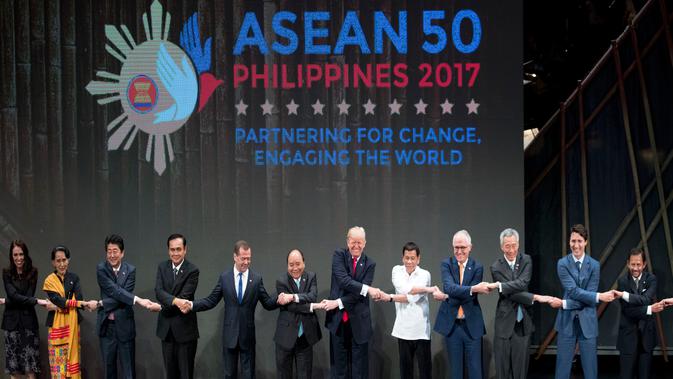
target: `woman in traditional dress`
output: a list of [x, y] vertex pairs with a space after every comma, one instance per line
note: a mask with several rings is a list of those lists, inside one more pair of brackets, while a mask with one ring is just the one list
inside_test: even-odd
[[80, 361], [80, 346], [79, 323], [81, 316], [79, 312], [80, 307], [93, 311], [97, 306], [97, 300], [84, 301], [78, 275], [68, 271], [70, 253], [66, 246], [56, 246], [51, 253], [51, 260], [55, 270], [45, 280], [43, 288], [51, 302], [58, 307], [58, 310], [49, 312], [47, 318], [47, 324], [49, 328], [48, 339], [48, 347], [51, 378], [81, 378]]
[[16, 240], [10, 243], [9, 267], [3, 270], [3, 279], [5, 291], [7, 295], [5, 308], [2, 319], [2, 326], [5, 338], [5, 358], [6, 362], [5, 371], [12, 378], [16, 378], [20, 375], [25, 375], [28, 379], [33, 379], [40, 373], [39, 334], [39, 329], [37, 317], [34, 307], [36, 304], [45, 306], [49, 303], [45, 300], [34, 298], [37, 282], [37, 269], [33, 267], [28, 248], [24, 241]]

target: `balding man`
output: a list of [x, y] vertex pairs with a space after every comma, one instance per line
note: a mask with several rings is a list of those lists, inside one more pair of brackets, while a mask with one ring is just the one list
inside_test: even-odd
[[356, 226], [349, 229], [346, 242], [347, 248], [335, 250], [332, 257], [332, 267], [330, 299], [323, 302], [327, 311], [325, 324], [330, 332], [331, 347], [330, 352], [331, 378], [368, 378], [368, 343], [373, 333], [369, 303], [369, 296], [376, 300], [382, 296], [378, 288], [370, 287], [373, 281], [375, 270], [375, 262], [363, 253], [366, 242], [364, 228]]
[[287, 272], [277, 279], [276, 284], [277, 292], [293, 295], [293, 301], [280, 307], [274, 339], [276, 346], [277, 377], [283, 379], [293, 379], [293, 362], [296, 362], [296, 378], [301, 379], [312, 379], [313, 346], [322, 338], [318, 320], [313, 310], [325, 308], [321, 303], [316, 303], [317, 297], [317, 280], [315, 272], [305, 271], [304, 253], [298, 249], [293, 249], [287, 255]]
[[441, 263], [441, 268], [444, 299], [439, 310], [435, 325], [434, 330], [444, 336], [448, 353], [453, 379], [462, 379], [465, 370], [469, 379], [482, 379], [482, 336], [486, 333], [482, 313], [477, 296], [481, 293], [489, 293], [488, 283], [482, 282], [483, 274], [483, 266], [475, 260], [469, 257], [472, 247], [470, 234], [465, 229], [454, 234], [452, 241], [454, 256], [446, 259]]

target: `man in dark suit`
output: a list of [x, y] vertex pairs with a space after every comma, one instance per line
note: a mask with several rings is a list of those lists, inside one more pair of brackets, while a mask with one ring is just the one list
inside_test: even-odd
[[644, 379], [650, 378], [652, 351], [657, 344], [656, 337], [654, 314], [663, 310], [664, 306], [662, 302], [654, 303], [657, 290], [657, 278], [653, 273], [645, 271], [647, 263], [644, 251], [639, 248], [633, 248], [630, 253], [627, 263], [629, 272], [618, 280], [617, 296], [621, 298], [621, 312], [617, 348], [620, 352], [620, 378], [625, 379], [635, 378]]
[[194, 265], [185, 259], [187, 252], [187, 241], [185, 237], [179, 234], [172, 234], [167, 241], [168, 246], [169, 260], [160, 263], [157, 272], [155, 291], [157, 300], [161, 303], [161, 311], [158, 318], [156, 335], [162, 340], [162, 352], [166, 377], [170, 379], [182, 379], [193, 378], [194, 372], [194, 362], [199, 334], [196, 313], [183, 314], [178, 307], [181, 301], [193, 300], [198, 285], [199, 269]]
[[214, 288], [209, 296], [192, 302], [184, 301], [180, 305], [183, 312], [196, 312], [209, 310], [215, 307], [222, 298], [225, 305], [223, 325], [224, 378], [229, 379], [238, 377], [238, 365], [240, 357], [241, 371], [241, 378], [255, 378], [255, 353], [256, 341], [254, 315], [257, 303], [261, 302], [263, 307], [269, 311], [278, 308], [276, 301], [280, 301], [283, 305], [292, 300], [292, 296], [284, 294], [271, 297], [264, 288], [262, 277], [259, 273], [249, 269], [252, 253], [250, 245], [242, 240], [235, 243], [233, 256], [234, 262], [233, 269], [222, 272]]
[[96, 328], [99, 337], [104, 366], [105, 378], [112, 379], [117, 379], [117, 356], [121, 364], [122, 378], [135, 378], [135, 326], [133, 305], [137, 303], [147, 308], [151, 306], [151, 301], [133, 295], [136, 273], [136, 268], [123, 260], [124, 256], [124, 242], [121, 236], [113, 234], [105, 238], [106, 260], [97, 264], [97, 281], [100, 288], [101, 299], [98, 303], [98, 310]]
[[597, 379], [597, 350], [596, 341], [598, 333], [598, 324], [596, 312], [596, 307], [599, 302], [612, 302], [616, 296], [613, 291], [598, 293], [598, 289], [600, 274], [600, 264], [584, 252], [588, 242], [588, 232], [582, 224], [576, 224], [571, 229], [569, 240], [571, 253], [560, 259], [557, 264], [557, 274], [564, 290], [562, 307], [557, 314], [555, 328], [558, 332], [557, 345], [556, 379], [569, 379], [576, 344], [579, 344], [582, 366], [585, 379]]
[[373, 281], [375, 270], [375, 262], [363, 253], [366, 243], [364, 227], [354, 226], [347, 232], [347, 249], [337, 249], [332, 256], [332, 263], [331, 286], [329, 300], [324, 300], [326, 315], [325, 326], [330, 330], [330, 354], [331, 378], [349, 378], [356, 379], [368, 377], [368, 342], [373, 334], [368, 295], [375, 300], [381, 298], [381, 292], [378, 288], [370, 287]]
[[489, 293], [488, 283], [482, 282], [483, 274], [483, 266], [474, 260], [469, 258], [472, 246], [470, 234], [465, 230], [460, 230], [454, 235], [452, 240], [454, 256], [446, 259], [442, 262], [441, 267], [443, 290], [445, 298], [440, 306], [435, 325], [434, 330], [444, 336], [450, 362], [452, 379], [462, 379], [466, 368], [469, 379], [482, 379], [482, 336], [486, 333], [482, 313], [477, 295]]
[[554, 298], [539, 295], [528, 292], [528, 286], [530, 282], [532, 273], [532, 261], [529, 255], [518, 252], [519, 244], [519, 235], [516, 230], [509, 228], [502, 231], [500, 235], [500, 244], [503, 256], [495, 261], [490, 268], [491, 274], [495, 283], [490, 284], [488, 288], [499, 291], [499, 299], [497, 304], [494, 328], [495, 335], [493, 347], [497, 379], [526, 379], [528, 370], [530, 337], [534, 329], [533, 323], [527, 308], [535, 301], [548, 303]]
[[276, 360], [278, 377], [282, 379], [293, 379], [293, 362], [296, 362], [296, 377], [300, 379], [312, 379], [313, 346], [322, 338], [317, 316], [313, 311], [323, 308], [322, 304], [316, 303], [317, 295], [317, 283], [316, 274], [305, 270], [304, 254], [298, 249], [292, 249], [287, 256], [287, 273], [281, 276], [276, 282], [277, 293], [285, 293], [293, 295], [293, 300], [280, 308], [274, 339], [276, 343]]

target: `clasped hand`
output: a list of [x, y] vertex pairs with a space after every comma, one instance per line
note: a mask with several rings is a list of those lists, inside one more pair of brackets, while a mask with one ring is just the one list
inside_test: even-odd
[[183, 314], [186, 314], [191, 311], [192, 306], [192, 302], [190, 301], [185, 299], [175, 298], [173, 304], [178, 307]]
[[281, 292], [278, 296], [277, 303], [280, 305], [286, 305], [294, 301], [295, 299], [294, 294], [288, 294]]

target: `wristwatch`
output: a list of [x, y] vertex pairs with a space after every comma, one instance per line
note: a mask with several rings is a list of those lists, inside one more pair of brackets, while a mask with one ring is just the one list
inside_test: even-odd
[[393, 296], [392, 294], [390, 297], [390, 298], [389, 302], [393, 302], [394, 301]]

